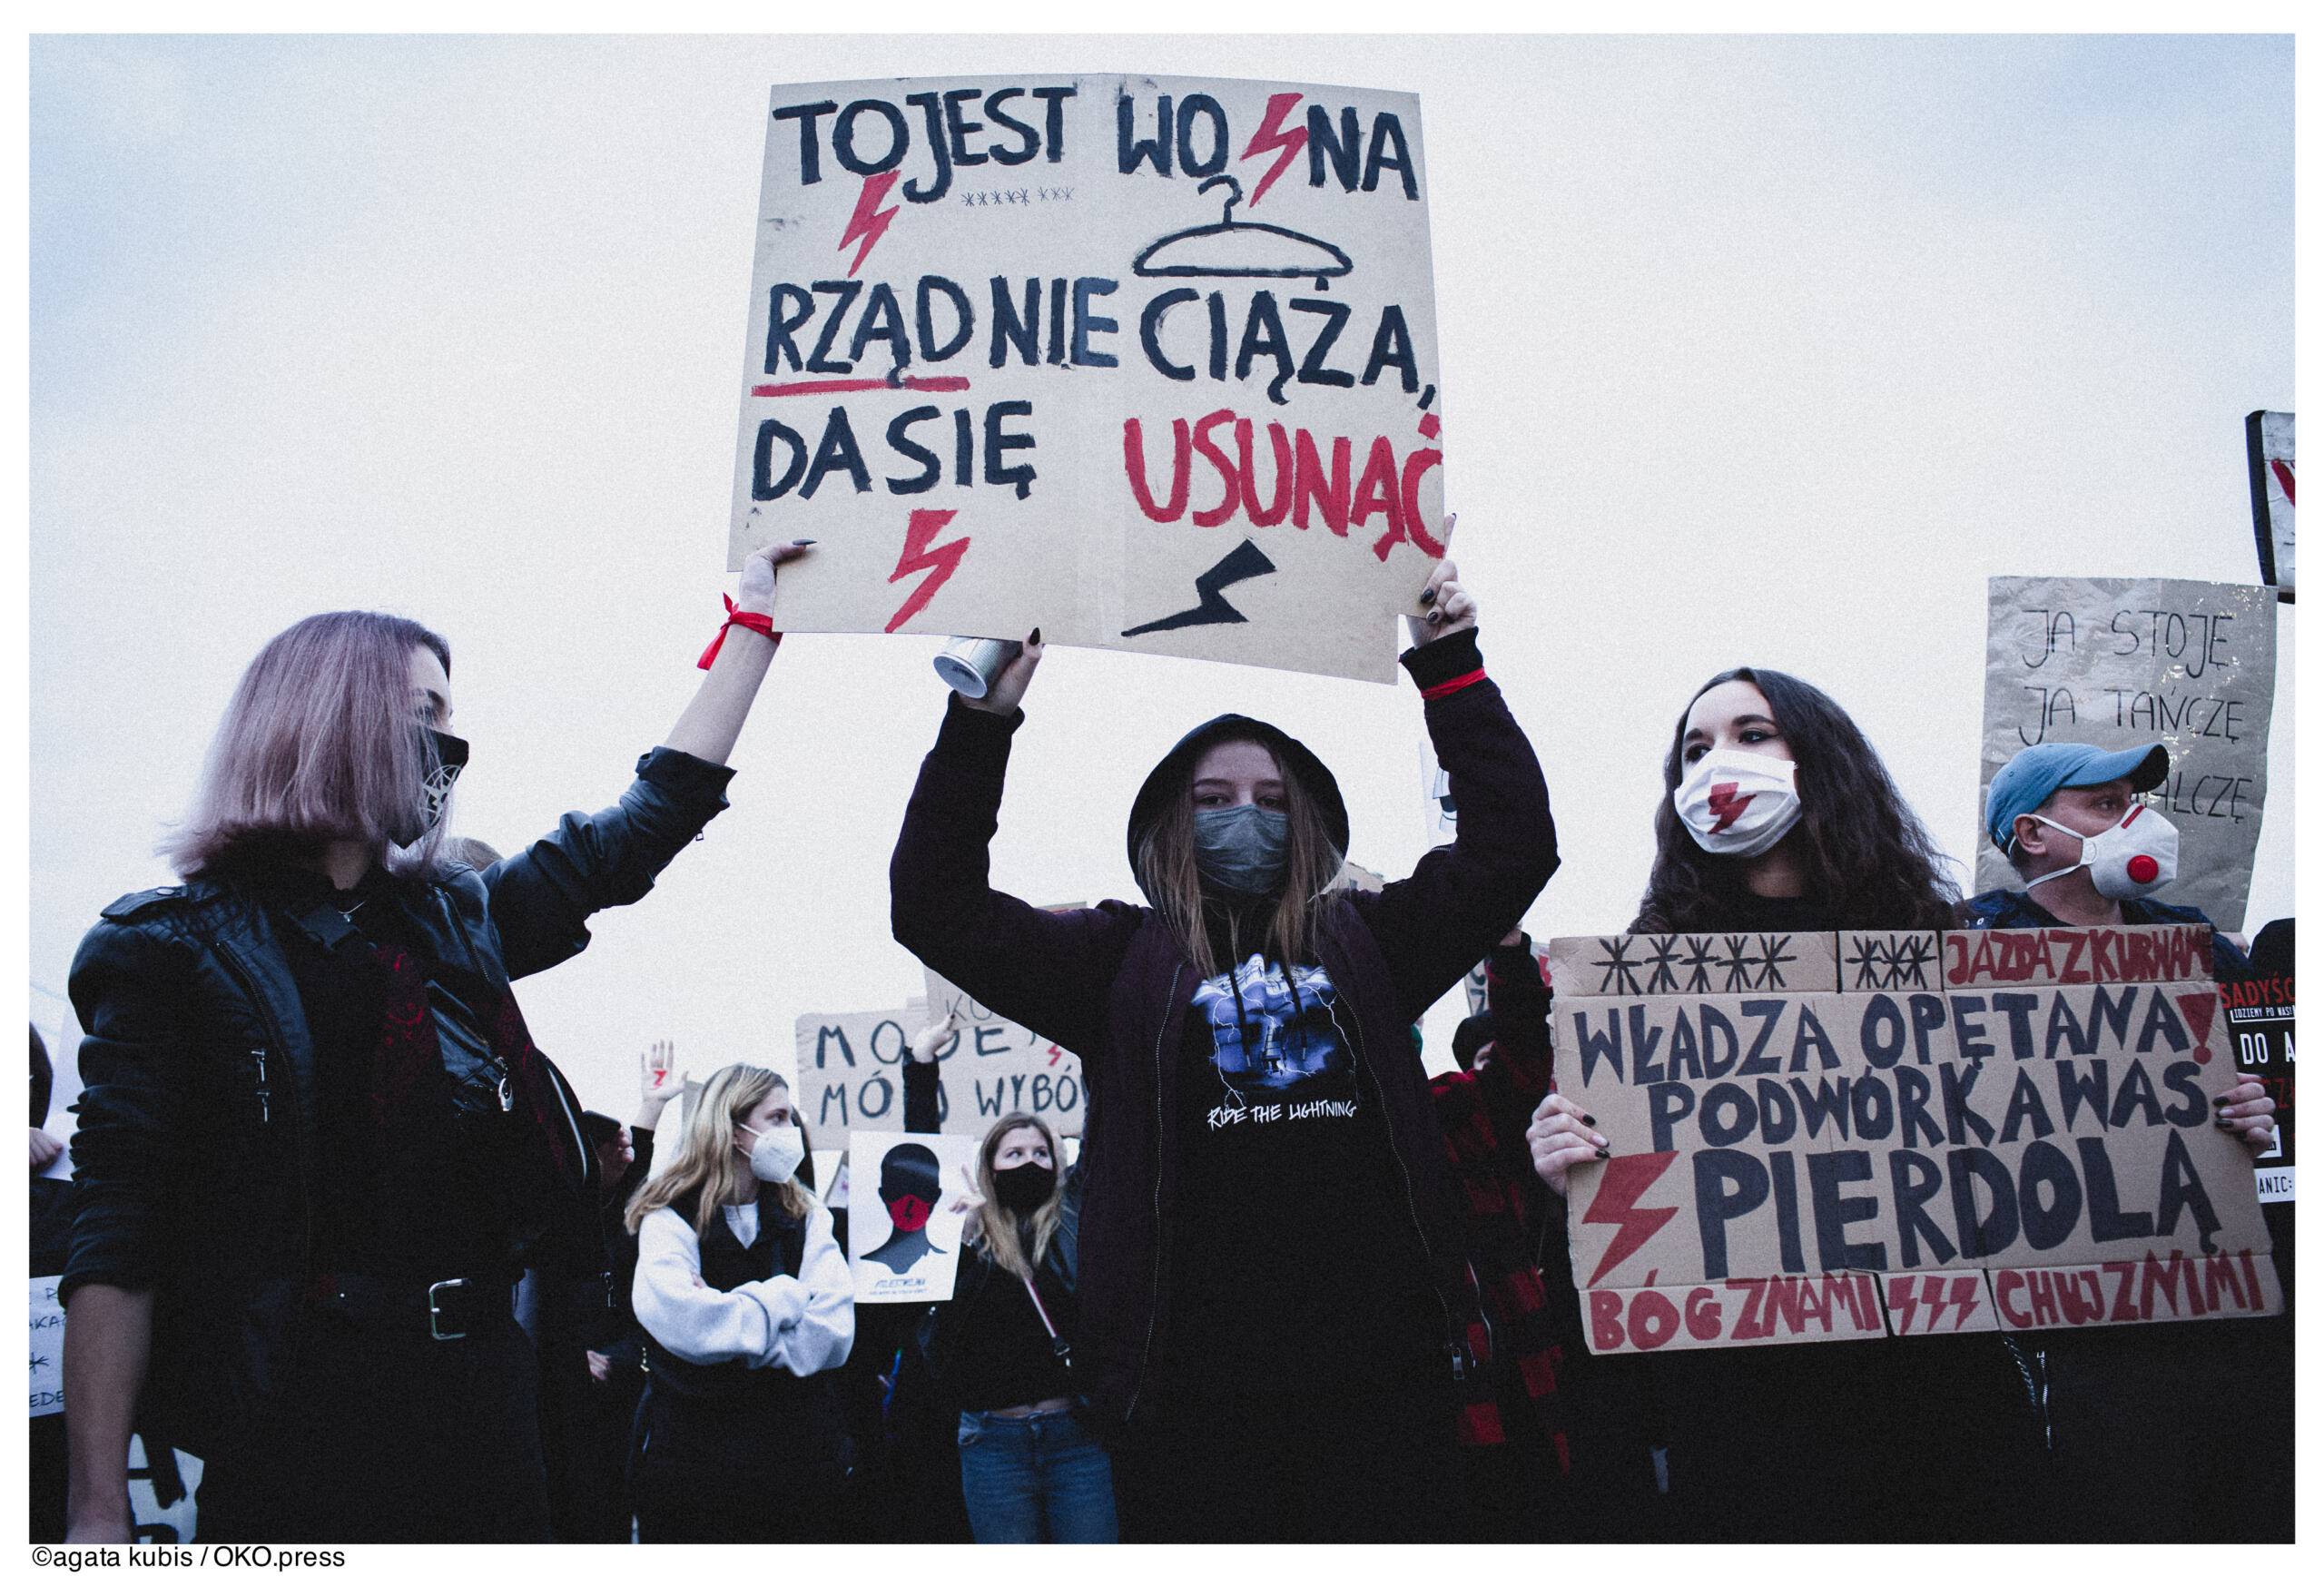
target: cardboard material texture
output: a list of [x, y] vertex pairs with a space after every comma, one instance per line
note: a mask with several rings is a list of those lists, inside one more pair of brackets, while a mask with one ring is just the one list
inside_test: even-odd
[[1817, 991], [1838, 987], [1837, 937], [1830, 932], [1708, 932], [1686, 935], [1630, 934], [1551, 939], [1543, 950], [1553, 989], [1567, 995], [1635, 996], [1725, 994], [1758, 991]]
[[2179, 877], [2159, 895], [2166, 902], [2195, 907], [2228, 931], [2241, 931], [2267, 789], [2268, 744], [2276, 678], [2276, 592], [2266, 586], [2172, 580], [1993, 577], [1990, 585], [1975, 882], [1981, 891], [2023, 884], [1984, 831], [1984, 791], [2000, 767], [2028, 745], [2056, 740], [2092, 744], [2110, 751], [2162, 744], [2171, 751], [2171, 772], [2151, 801], [2180, 830]]
[[1943, 985], [1953, 989], [1994, 985], [2078, 985], [2157, 981], [2209, 981], [2215, 977], [2211, 928], [2198, 925], [1954, 931], [1942, 934]]
[[1021, 1110], [1041, 1118], [1059, 1138], [1080, 1133], [1086, 1117], [1086, 1093], [1078, 1057], [1027, 1029], [1004, 1019], [935, 973], [924, 971], [931, 1020], [957, 1009], [961, 1025], [956, 1043], [940, 1054], [945, 1102], [944, 1131], [982, 1134], [991, 1122]]
[[907, 1058], [911, 1034], [921, 1026], [920, 1018], [895, 1011], [801, 1014], [794, 1025], [797, 1083], [793, 1099], [816, 1153], [846, 1148], [848, 1130], [857, 1127], [902, 1129], [903, 1096], [900, 1065]]
[[1443, 414], [1419, 102], [1407, 93], [1229, 79], [1032, 74], [792, 84], [773, 89], [756, 224], [727, 566], [769, 540], [813, 537], [816, 552], [783, 571], [786, 629], [987, 636], [1153, 652], [1391, 682], [1396, 615], [1410, 611], [1442, 547]]
[[[2245, 1148], [2213, 1124], [2213, 1099], [2237, 1080], [2227, 1020], [2209, 975], [2210, 937], [2160, 927], [2151, 948], [2120, 951], [2156, 979], [2061, 986], [2007, 980], [1976, 989], [1558, 997], [1555, 1015], [1558, 1087], [1591, 1114], [1613, 1153], [1568, 1174], [1571, 1259], [1598, 1351], [1880, 1335], [1822, 1312], [1765, 1317], [1794, 1305], [1767, 1301], [1747, 1318], [1733, 1284], [1861, 1275], [1896, 1336], [2023, 1326], [2082, 1286], [2035, 1276], [2153, 1260], [2201, 1291], [2056, 1315], [2068, 1325], [2274, 1312], [2281, 1304]], [[1935, 941], [1917, 933], [1846, 933], [1837, 953], [1852, 978], [1887, 978], [1899, 941]], [[2034, 959], [2105, 958], [2117, 933], [2054, 931]], [[1680, 1318], [1669, 1332], [1650, 1298], [1648, 1288], [1674, 1302]]]

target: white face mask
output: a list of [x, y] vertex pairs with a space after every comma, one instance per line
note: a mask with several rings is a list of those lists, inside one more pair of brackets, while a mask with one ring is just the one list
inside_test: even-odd
[[755, 1136], [749, 1153], [749, 1164], [753, 1175], [761, 1181], [777, 1185], [793, 1178], [805, 1153], [804, 1139], [795, 1129], [786, 1126], [778, 1126], [763, 1131], [743, 1128]]
[[2178, 829], [2160, 813], [2142, 804], [2132, 806], [2122, 821], [2096, 834], [2081, 834], [2037, 813], [2034, 819], [2082, 842], [2081, 856], [2074, 864], [2027, 882], [2027, 889], [2087, 866], [2090, 870], [2093, 885], [2102, 897], [2117, 900], [2142, 897], [2175, 879], [2178, 846]]
[[1782, 839], [1798, 823], [1803, 810], [1795, 787], [1796, 763], [1758, 752], [1711, 749], [1691, 765], [1672, 795], [1674, 809], [1698, 844], [1710, 854], [1747, 857], [1763, 853]]

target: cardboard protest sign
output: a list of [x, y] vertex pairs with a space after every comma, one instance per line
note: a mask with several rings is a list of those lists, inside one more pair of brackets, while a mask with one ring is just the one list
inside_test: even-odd
[[2241, 929], [2266, 794], [2269, 738], [2276, 669], [2275, 597], [2266, 587], [2177, 580], [1993, 577], [1990, 582], [1976, 884], [1980, 890], [2023, 885], [1984, 831], [1982, 790], [2020, 749], [2046, 741], [2073, 741], [2115, 750], [2159, 743], [2169, 747], [2172, 770], [2152, 801], [2179, 829], [2179, 876], [2158, 895], [2165, 902], [2197, 907], [2216, 925], [2231, 931]]
[[1633, 934], [1551, 939], [1542, 949], [1552, 989], [1561, 996], [1622, 996], [1831, 991], [1837, 985], [1838, 967], [1833, 935], [1815, 932], [1736, 932], [1677, 935]]
[[2291, 600], [2295, 589], [2294, 568], [2295, 528], [2294, 415], [2288, 412], [2253, 411], [2245, 419], [2247, 458], [2255, 529], [2262, 582], [2279, 588], [2283, 600]]
[[950, 1299], [960, 1257], [964, 1213], [952, 1207], [964, 1199], [975, 1165], [979, 1141], [967, 1136], [908, 1134], [858, 1129], [849, 1137], [850, 1210], [848, 1252], [854, 1272], [858, 1303], [919, 1303]]
[[794, 1022], [797, 1081], [793, 1101], [817, 1153], [846, 1148], [848, 1131], [858, 1126], [901, 1129], [903, 1122], [903, 1092], [900, 1065], [906, 1060], [911, 1035], [922, 1025], [920, 1018], [893, 1011], [803, 1013]]
[[62, 1276], [29, 1277], [29, 1415], [34, 1417], [63, 1412], [64, 1405], [63, 1366], [65, 1307], [57, 1296]]
[[[1780, 951], [1865, 962], [1834, 989], [1591, 992], [1569, 968], [1555, 1005], [1557, 1084], [1591, 1113], [1613, 1154], [1569, 1173], [1571, 1265], [1595, 1352], [1629, 1352], [2274, 1313], [2281, 1301], [2245, 1148], [2212, 1123], [2211, 1098], [2236, 1081], [2206, 938], [2200, 946], [2183, 947], [2175, 931], [2143, 950], [2123, 946], [2124, 931], [2009, 933], [2043, 941], [2000, 972], [1887, 984], [1884, 960], [1940, 956], [1935, 932], [1779, 936]], [[1668, 938], [1559, 938], [1551, 961], [1604, 958], [1618, 939], [1655, 947]]]
[[957, 1011], [960, 1027], [954, 1042], [939, 1053], [943, 1073], [943, 1130], [980, 1136], [1000, 1117], [1022, 1110], [1040, 1118], [1059, 1136], [1080, 1133], [1086, 1117], [1087, 1093], [1078, 1056], [1027, 1029], [1004, 1019], [932, 971], [924, 971], [931, 1020]]
[[729, 568], [767, 540], [813, 537], [816, 553], [784, 570], [784, 627], [1044, 638], [1387, 681], [1394, 677], [1393, 617], [1411, 608], [1442, 546], [1441, 394], [1418, 100], [1409, 94], [1272, 82], [1031, 74], [784, 85], [773, 90], [759, 207], [729, 543]]

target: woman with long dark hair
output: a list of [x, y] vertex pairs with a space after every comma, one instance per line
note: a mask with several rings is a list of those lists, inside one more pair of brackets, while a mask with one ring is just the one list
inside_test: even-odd
[[1462, 804], [1457, 843], [1423, 857], [1410, 878], [1367, 894], [1341, 884], [1350, 827], [1335, 779], [1312, 753], [1279, 728], [1232, 715], [1197, 727], [1164, 756], [1131, 805], [1127, 852], [1147, 903], [1045, 912], [990, 888], [988, 856], [1020, 700], [1042, 655], [1037, 633], [981, 701], [953, 699], [913, 792], [891, 870], [894, 934], [932, 969], [996, 1011], [1079, 1055], [1090, 1088], [1075, 1367], [1099, 1427], [1112, 1434], [1121, 1533], [1129, 1540], [1347, 1540], [1449, 1536], [1459, 1495], [1455, 1415], [1473, 1306], [1448, 1168], [1410, 1026], [1517, 922], [1555, 867], [1554, 835], [1540, 766], [1477, 655], [1473, 603], [1443, 562], [1433, 573], [1403, 663], [1422, 689], [1428, 728]]
[[966, 1508], [979, 1543], [1112, 1543], [1118, 1529], [1108, 1454], [1078, 1416], [1071, 1345], [1078, 1327], [1078, 1176], [1059, 1179], [1062, 1158], [1055, 1136], [1039, 1117], [1019, 1112], [995, 1122], [980, 1145], [973, 1198], [952, 1298], [931, 1307], [917, 1339], [928, 1370], [958, 1409], [960, 1479]]
[[73, 1537], [118, 1543], [131, 1536], [125, 1473], [130, 1426], [203, 1458], [199, 1533], [207, 1540], [292, 1543], [540, 1541], [549, 1535], [531, 1349], [511, 1316], [511, 1290], [531, 1243], [561, 1214], [591, 1208], [595, 1165], [570, 1089], [530, 1040], [508, 983], [580, 952], [593, 912], [635, 902], [725, 803], [726, 761], [769, 664], [776, 563], [803, 549], [785, 544], [746, 560], [728, 626], [697, 694], [615, 807], [566, 817], [546, 838], [480, 872], [442, 860], [448, 798], [468, 747], [453, 734], [448, 643], [410, 619], [350, 611], [306, 618], [271, 640], [245, 671], [217, 733], [192, 815], [167, 847], [185, 882], [116, 901], [84, 941], [71, 974], [85, 1087], [73, 1149], [83, 1198], [66, 1277]]
[[[2020, 1354], [2000, 1336], [1971, 1334], [1581, 1359], [1631, 1377], [1666, 1448], [1672, 1526], [1639, 1532], [1692, 1542], [1992, 1540], [2024, 1536], [2018, 1519], [2041, 1464], [2038, 1379]], [[1947, 928], [1957, 892], [1935, 845], [1855, 722], [1821, 689], [1768, 668], [1736, 668], [1716, 675], [1697, 692], [1678, 721], [1663, 768], [1665, 792], [1656, 809], [1657, 855], [1633, 931], [1662, 932]], [[1539, 1107], [1528, 1134], [1538, 1172], [1561, 1196], [1570, 1169], [1608, 1156], [1608, 1142], [1571, 1099], [1552, 1092]]]
[[846, 1455], [843, 1413], [833, 1374], [846, 1360], [854, 1336], [852, 1277], [824, 1207], [796, 1178], [806, 1148], [783, 1079], [766, 1069], [736, 1063], [711, 1076], [688, 1115], [679, 1155], [632, 1198], [625, 1218], [639, 1242], [632, 1306], [646, 1337], [648, 1380], [636, 1421], [632, 1483], [641, 1543], [831, 1542], [838, 1536]]
[[1819, 688], [1775, 669], [1739, 667], [1717, 675], [1699, 690], [1677, 724], [1663, 765], [1664, 793], [1655, 813], [1656, 856], [1633, 931], [1672, 932], [1756, 929], [1936, 929], [1948, 926], [1958, 892], [1941, 852], [1900, 793], [1874, 748], [1846, 713]]

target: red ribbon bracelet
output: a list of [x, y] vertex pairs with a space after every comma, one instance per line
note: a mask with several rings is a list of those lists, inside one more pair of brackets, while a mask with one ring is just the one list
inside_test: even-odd
[[731, 596], [724, 596], [727, 617], [697, 663], [698, 667], [706, 670], [712, 666], [722, 646], [728, 629], [738, 626], [764, 635], [779, 646], [782, 635], [773, 629], [771, 615], [739, 611]]

